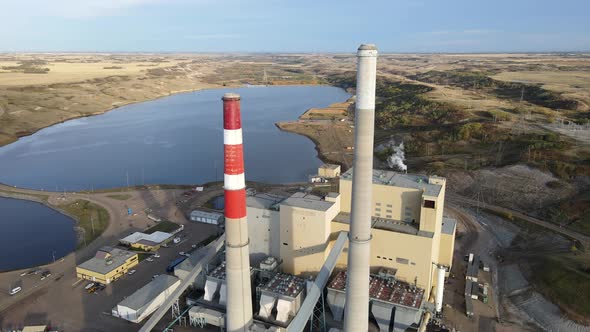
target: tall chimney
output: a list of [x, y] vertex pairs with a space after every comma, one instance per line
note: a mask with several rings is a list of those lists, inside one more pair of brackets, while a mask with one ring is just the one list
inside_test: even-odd
[[249, 253], [248, 243], [249, 245], [246, 211], [246, 199], [243, 152], [240, 106], [240, 96], [233, 93], [226, 93], [223, 97], [224, 141], [224, 194], [225, 198], [226, 252], [227, 314], [227, 332], [247, 331], [252, 322], [252, 308]]
[[345, 332], [359, 332], [368, 330], [369, 311], [369, 273], [371, 230], [371, 215], [373, 164], [376, 74], [377, 50], [376, 46], [372, 44], [363, 44], [358, 49], [357, 55], [358, 61], [356, 92], [355, 125], [355, 133], [351, 213], [351, 222], [349, 236], [348, 261], [348, 272], [346, 290], [346, 301], [344, 327]]

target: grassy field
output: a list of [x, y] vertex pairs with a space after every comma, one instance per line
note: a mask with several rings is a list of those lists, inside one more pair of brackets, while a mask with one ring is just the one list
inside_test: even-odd
[[180, 225], [177, 224], [166, 220], [164, 220], [160, 222], [144, 231], [144, 233], [149, 234], [151, 234], [157, 231], [166, 232], [170, 233], [180, 228]]
[[111, 195], [107, 195], [107, 197], [112, 198], [114, 199], [123, 201], [128, 199], [132, 196], [129, 194], [113, 194]]
[[580, 256], [565, 255], [561, 256], [547, 257], [538, 264], [543, 268], [538, 268], [533, 276], [537, 284], [537, 289], [569, 313], [572, 318], [590, 323], [590, 296], [586, 296], [590, 293], [590, 259], [586, 256]]
[[71, 203], [56, 206], [77, 220], [77, 226], [80, 230], [80, 235], [77, 248], [79, 249], [91, 243], [95, 239], [99, 237], [108, 226], [109, 222], [109, 216], [107, 211], [103, 208], [95, 204], [88, 201], [79, 199]]

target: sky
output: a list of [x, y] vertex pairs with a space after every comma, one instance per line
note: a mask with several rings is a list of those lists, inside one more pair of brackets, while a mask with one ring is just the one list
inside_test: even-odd
[[258, 52], [354, 52], [360, 43], [375, 43], [381, 52], [517, 52], [590, 51], [590, 0], [360, 0], [356, 1], [338, 0], [72, 0], [0, 0], [0, 52], [61, 52]]

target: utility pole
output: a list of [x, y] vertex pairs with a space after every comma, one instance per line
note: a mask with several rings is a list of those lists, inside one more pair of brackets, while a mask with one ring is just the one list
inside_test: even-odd
[[91, 222], [92, 233], [94, 236], [95, 231], [94, 230], [93, 217], [91, 214], [90, 218]]
[[127, 185], [128, 189], [129, 187], [129, 179], [128, 170], [126, 173]]

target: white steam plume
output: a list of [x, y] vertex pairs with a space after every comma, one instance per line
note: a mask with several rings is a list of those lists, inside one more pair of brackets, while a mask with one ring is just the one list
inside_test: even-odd
[[400, 171], [407, 171], [407, 165], [405, 164], [405, 160], [404, 145], [402, 141], [399, 145], [395, 145], [395, 141], [391, 140], [388, 146], [393, 150], [393, 154], [388, 157], [387, 161], [389, 168], [396, 169]]

